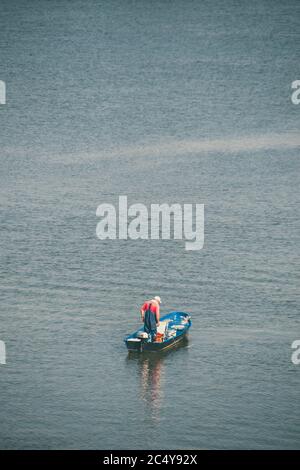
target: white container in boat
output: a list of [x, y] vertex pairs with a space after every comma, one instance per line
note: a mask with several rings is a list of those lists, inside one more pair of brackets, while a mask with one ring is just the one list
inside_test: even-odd
[[170, 329], [169, 331], [168, 329], [167, 335], [168, 337], [172, 337], [176, 335], [176, 330], [172, 329]]
[[148, 337], [148, 336], [147, 332], [141, 331], [140, 331], [137, 336], [138, 338], [143, 339], [147, 339]]
[[182, 330], [186, 327], [183, 325], [174, 325], [173, 328], [177, 330]]

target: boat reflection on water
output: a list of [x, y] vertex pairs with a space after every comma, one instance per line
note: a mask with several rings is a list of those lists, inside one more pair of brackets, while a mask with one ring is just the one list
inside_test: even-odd
[[166, 358], [180, 349], [186, 348], [189, 342], [188, 338], [186, 337], [181, 340], [179, 344], [175, 346], [171, 349], [164, 352], [145, 352], [141, 353], [129, 352], [126, 359], [129, 366], [136, 364], [136, 370], [138, 374], [140, 383], [140, 399], [147, 405], [147, 415], [150, 416], [153, 420], [158, 421], [160, 416], [159, 412], [164, 398], [164, 389], [163, 385], [164, 381], [164, 371], [165, 367], [164, 362]]

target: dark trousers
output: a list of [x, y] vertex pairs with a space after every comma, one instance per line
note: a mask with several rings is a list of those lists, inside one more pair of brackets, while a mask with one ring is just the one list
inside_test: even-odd
[[151, 310], [147, 310], [145, 313], [144, 320], [144, 331], [147, 332], [150, 337], [150, 338], [152, 342], [155, 335], [156, 335], [157, 329], [156, 324], [156, 320], [155, 316]]

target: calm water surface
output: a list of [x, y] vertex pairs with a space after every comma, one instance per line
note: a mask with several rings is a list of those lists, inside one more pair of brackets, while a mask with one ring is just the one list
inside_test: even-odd
[[[300, 416], [299, 401], [300, 367], [291, 363], [291, 342], [300, 337], [299, 304], [299, 139], [300, 108], [290, 103], [291, 82], [300, 78], [297, 58], [300, 45], [300, 5], [298, 1], [200, 1], [101, 1], [40, 1], [14, 2], [3, 0], [0, 13], [1, 79], [7, 82], [7, 104], [0, 109], [1, 160], [0, 183], [0, 339], [6, 342], [7, 364], [0, 367], [0, 447], [5, 449], [104, 448], [118, 449], [193, 448], [300, 448]], [[95, 236], [97, 206], [103, 202], [117, 204], [119, 194], [128, 195], [128, 203], [205, 203], [205, 244], [202, 251], [185, 252], [184, 241], [100, 241]], [[128, 357], [122, 338], [139, 325], [138, 308], [145, 299], [157, 294], [163, 298], [162, 313], [178, 309], [190, 312], [193, 320], [189, 341], [176, 350], [160, 356]], [[208, 152], [202, 140], [213, 142]]]

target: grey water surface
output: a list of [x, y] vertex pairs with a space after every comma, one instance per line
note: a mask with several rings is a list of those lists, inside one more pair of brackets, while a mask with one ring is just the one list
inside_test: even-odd
[[[300, 4], [297, 0], [211, 1], [182, 0], [164, 1], [2, 0], [0, 10], [0, 79], [7, 83], [7, 103], [0, 106], [0, 339], [6, 343], [6, 365], [0, 365], [0, 449], [153, 449], [300, 448], [299, 367], [291, 362], [291, 343], [300, 337], [299, 304], [299, 191], [300, 107], [291, 102], [291, 83], [299, 78]], [[185, 240], [99, 240], [96, 236], [96, 207], [103, 202], [117, 205], [119, 195], [128, 195], [128, 203], [194, 203], [205, 204], [205, 243], [201, 251], [185, 251]], [[188, 342], [176, 350], [160, 356], [128, 356], [122, 338], [140, 325], [138, 310], [144, 300], [156, 294], [162, 296], [162, 314], [176, 309], [190, 312], [193, 322]]]

